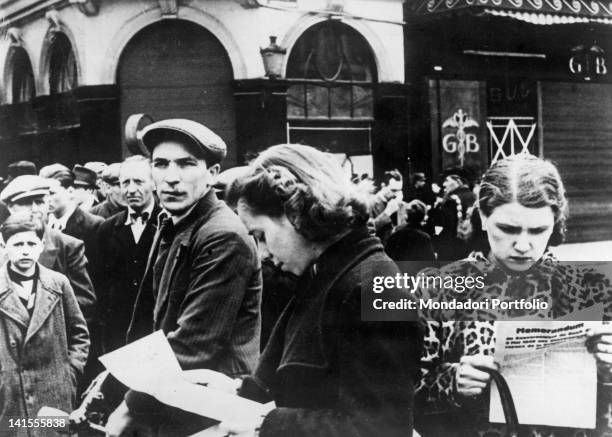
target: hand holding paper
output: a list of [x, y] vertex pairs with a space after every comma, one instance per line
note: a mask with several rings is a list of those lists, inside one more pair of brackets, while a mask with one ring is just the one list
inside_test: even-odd
[[[270, 407], [235, 395], [235, 385], [232, 395], [220, 390], [191, 383], [185, 377], [167, 340], [162, 331], [158, 331], [152, 334], [99, 358], [112, 375], [129, 388], [152, 396], [161, 403], [222, 422], [235, 423], [251, 423], [253, 427], [261, 422], [261, 417], [269, 411]], [[201, 374], [214, 375], [218, 372], [201, 372]], [[217, 380], [224, 380], [217, 375]], [[234, 383], [232, 379], [225, 377], [230, 381]]]
[[586, 345], [589, 352], [593, 353], [597, 361], [598, 373], [604, 382], [610, 382], [612, 379], [612, 325], [608, 324], [601, 324], [601, 325], [593, 327], [587, 331]]
[[235, 394], [241, 383], [240, 379], [233, 379], [222, 373], [208, 369], [195, 369], [191, 370], [183, 371], [183, 375], [188, 382], [201, 385], [228, 393]]

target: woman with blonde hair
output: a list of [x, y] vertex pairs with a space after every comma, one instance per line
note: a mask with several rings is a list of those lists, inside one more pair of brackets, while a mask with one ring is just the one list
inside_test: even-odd
[[[378, 238], [370, 236], [366, 224], [368, 213], [365, 204], [356, 196], [352, 185], [332, 156], [305, 145], [279, 145], [268, 148], [252, 163], [250, 172], [236, 183], [228, 200], [236, 203], [239, 216], [257, 241], [262, 254], [283, 270], [297, 276], [297, 288], [275, 327], [254, 374], [242, 381], [239, 394], [263, 402], [274, 400], [276, 406], [256, 426], [260, 436], [410, 436], [412, 429], [413, 388], [417, 380], [422, 333], [417, 322], [382, 322], [361, 320], [361, 292], [371, 292], [372, 274], [394, 276], [400, 271], [386, 255]], [[223, 386], [223, 376], [197, 371], [193, 374], [213, 386]]]
[[[509, 435], [505, 425], [489, 423], [488, 416], [489, 403], [490, 371], [499, 368], [495, 360], [495, 320], [526, 316], [536, 319], [556, 319], [601, 302], [605, 304], [606, 319], [610, 314], [610, 280], [603, 275], [578, 266], [562, 265], [548, 250], [549, 246], [560, 244], [564, 239], [567, 214], [567, 200], [564, 186], [558, 171], [552, 163], [530, 155], [518, 155], [495, 162], [483, 177], [477, 200], [482, 222], [489, 244], [488, 252], [473, 252], [466, 258], [450, 264], [439, 270], [431, 269], [423, 272], [426, 276], [483, 277], [484, 286], [471, 288], [455, 293], [451, 290], [421, 288], [417, 293], [419, 298], [452, 299], [483, 301], [489, 297], [511, 302], [522, 299], [541, 302], [530, 307], [501, 309], [486, 308], [425, 314], [428, 326], [422, 361], [423, 377], [417, 391], [417, 428], [423, 436], [449, 435], [466, 436], [486, 435], [491, 437]], [[523, 427], [519, 435], [574, 436], [601, 435], [612, 431], [606, 416], [611, 407], [612, 387], [604, 383], [611, 380], [612, 346], [612, 329], [603, 324], [587, 336], [587, 347], [595, 356], [599, 372], [598, 405], [596, 430], [584, 430], [533, 425]]]

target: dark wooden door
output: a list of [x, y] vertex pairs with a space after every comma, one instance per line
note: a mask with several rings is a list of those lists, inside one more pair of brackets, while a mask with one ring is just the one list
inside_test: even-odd
[[569, 197], [570, 217], [568, 224], [568, 242], [612, 240], [612, 85], [606, 84], [554, 83], [543, 82], [541, 86], [543, 150], [544, 157], [551, 160], [557, 164]]
[[236, 159], [235, 107], [231, 86], [233, 75], [231, 64], [227, 53], [216, 37], [202, 27], [190, 22], [179, 20], [165, 20], [148, 26], [138, 33], [127, 45], [122, 54], [117, 75], [117, 82], [120, 88], [120, 120], [122, 130], [128, 116], [134, 113], [147, 113], [157, 120], [165, 118], [188, 118], [202, 123], [222, 137], [227, 144], [229, 150], [225, 166], [234, 164]]

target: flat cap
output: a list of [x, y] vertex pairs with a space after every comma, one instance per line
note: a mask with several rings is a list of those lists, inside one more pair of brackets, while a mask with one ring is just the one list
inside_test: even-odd
[[74, 175], [71, 170], [67, 167], [59, 163], [49, 165], [45, 166], [39, 171], [39, 175], [45, 178], [62, 180], [63, 179], [74, 179]]
[[101, 178], [105, 183], [114, 184], [119, 183], [119, 178], [121, 163], [112, 163], [105, 168], [102, 173]]
[[24, 175], [37, 175], [37, 170], [36, 166], [33, 162], [29, 161], [18, 161], [12, 163], [8, 165], [7, 173], [8, 179], [13, 179], [19, 176]]
[[78, 164], [73, 167], [73, 172], [75, 177], [74, 184], [75, 186], [84, 187], [95, 188], [96, 186], [97, 176], [96, 172]]
[[167, 139], [176, 139], [177, 137], [185, 141], [185, 146], [193, 145], [203, 156], [209, 166], [219, 163], [224, 159], [227, 153], [227, 147], [224, 141], [216, 134], [204, 125], [188, 119], [166, 119], [151, 124], [145, 127], [142, 132], [142, 142], [151, 154], [156, 146]]
[[49, 194], [49, 184], [46, 178], [36, 175], [23, 175], [15, 178], [10, 182], [7, 185], [0, 194], [0, 200], [6, 203], [13, 203], [19, 200], [31, 197], [40, 196]]

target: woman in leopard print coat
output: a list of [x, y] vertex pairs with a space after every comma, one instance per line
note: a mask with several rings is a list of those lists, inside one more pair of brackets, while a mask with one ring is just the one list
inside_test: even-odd
[[[484, 277], [484, 287], [467, 288], [462, 292], [423, 287], [417, 290], [417, 298], [438, 300], [453, 299], [480, 301], [484, 299], [537, 299], [548, 304], [546, 309], [520, 310], [487, 309], [424, 313], [428, 328], [426, 333], [422, 363], [423, 376], [417, 389], [415, 427], [423, 436], [506, 436], [508, 431], [504, 425], [488, 423], [490, 375], [482, 370], [498, 368], [494, 362], [495, 336], [494, 324], [496, 319], [523, 316], [552, 319], [589, 307], [598, 302], [604, 303], [606, 318], [611, 314], [612, 287], [607, 276], [586, 268], [561, 264], [547, 250], [549, 245], [558, 244], [563, 240], [566, 211], [565, 191], [557, 170], [552, 164], [532, 156], [517, 156], [496, 162], [484, 175], [479, 194], [478, 204], [490, 247], [489, 253], [474, 252], [464, 259], [448, 265], [439, 270], [429, 269], [422, 272], [427, 277]], [[524, 426], [520, 435], [539, 436], [612, 436], [612, 330], [602, 324], [601, 331], [588, 336], [587, 345], [597, 359], [598, 379], [596, 429], [585, 430], [539, 426]]]

